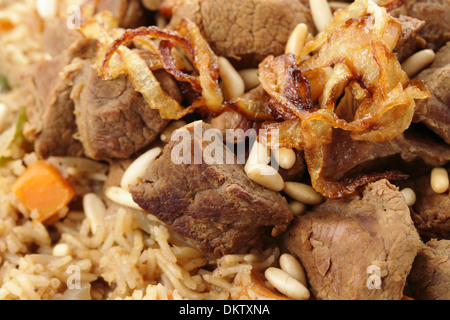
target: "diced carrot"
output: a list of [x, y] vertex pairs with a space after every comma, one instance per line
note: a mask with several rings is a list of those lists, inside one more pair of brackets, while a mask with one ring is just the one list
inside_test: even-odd
[[69, 204], [75, 195], [75, 191], [69, 182], [62, 176], [58, 170], [45, 161], [38, 161], [28, 167], [24, 173], [17, 179], [12, 188], [12, 190], [24, 207], [30, 211], [35, 211], [37, 214], [36, 221], [44, 222], [50, 219], [62, 209]]

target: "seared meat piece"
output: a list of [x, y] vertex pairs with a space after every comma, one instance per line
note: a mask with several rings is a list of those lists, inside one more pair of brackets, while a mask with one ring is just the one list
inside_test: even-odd
[[100, 12], [108, 10], [117, 18], [119, 22], [119, 26], [126, 29], [129, 28], [136, 28], [142, 26], [148, 25], [148, 15], [144, 6], [142, 5], [140, 0], [97, 0], [96, 12]]
[[285, 181], [300, 181], [303, 177], [306, 171], [306, 164], [304, 158], [304, 154], [303, 150], [294, 150], [296, 155], [296, 161], [291, 169], [284, 169], [280, 167], [278, 171]]
[[71, 85], [71, 80], [66, 76], [62, 78], [58, 75], [66, 65], [65, 57], [61, 57], [56, 59], [44, 62], [38, 65], [35, 69], [35, 76], [29, 80], [30, 90], [34, 97], [34, 102], [27, 107], [28, 121], [24, 129], [24, 133], [27, 139], [34, 142], [35, 151], [39, 157], [46, 158], [50, 156], [79, 156], [83, 155], [83, 149], [81, 144], [76, 140], [74, 136], [77, 131], [75, 120], [73, 101], [70, 99]]
[[[28, 121], [24, 129], [25, 137], [35, 144], [35, 150], [39, 157], [46, 158], [50, 156], [81, 156], [83, 152], [81, 144], [74, 138], [77, 130], [75, 122], [74, 107], [70, 97], [73, 82], [72, 75], [74, 70], [65, 72], [64, 68], [69, 65], [74, 57], [91, 58], [95, 53], [95, 42], [86, 39], [76, 31], [65, 27], [61, 28], [61, 24], [66, 22], [62, 19], [57, 19], [47, 24], [44, 39], [44, 45], [47, 51], [54, 57], [50, 60], [41, 62], [30, 70], [26, 78], [26, 84], [31, 94], [30, 102], [27, 106]], [[54, 30], [53, 37], [49, 36]]]
[[[228, 110], [215, 117], [210, 119], [208, 122], [211, 126], [221, 131], [222, 135], [228, 143], [243, 143], [246, 138], [256, 138], [256, 135], [259, 128], [260, 124], [254, 122], [237, 112], [232, 110]], [[228, 132], [232, 134], [227, 134], [227, 130], [231, 130]]]
[[450, 145], [450, 42], [449, 42], [437, 52], [436, 57], [431, 66], [420, 73], [416, 78], [425, 82], [426, 86], [431, 90], [431, 97], [425, 100], [420, 100], [417, 104], [415, 113], [414, 122], [422, 122]]
[[419, 34], [423, 38], [427, 41], [427, 47], [436, 50], [450, 40], [450, 2], [447, 0], [403, 0], [404, 5], [390, 12], [390, 14], [394, 16], [405, 15], [425, 21], [426, 23], [424, 27]]
[[131, 156], [154, 141], [168, 122], [160, 117], [158, 111], [150, 108], [140, 93], [136, 91], [126, 75], [109, 81], [103, 81], [91, 65], [90, 61], [84, 61], [82, 69], [75, 81], [71, 96], [74, 101], [79, 140], [82, 142], [86, 156], [99, 160], [123, 159]]
[[185, 1], [175, 0], [171, 10], [172, 18], [168, 27], [176, 27], [182, 18], [188, 18], [198, 25], [203, 35], [217, 55], [232, 59], [247, 67], [251, 65], [255, 66], [269, 54], [278, 55], [283, 54], [289, 35], [297, 24], [302, 22], [308, 25], [309, 32], [315, 35], [316, 31], [309, 8], [297, 0], [265, 0], [261, 1], [249, 0], [201, 0]]
[[450, 240], [440, 240], [432, 239], [421, 247], [419, 251], [412, 267], [411, 272], [408, 278], [408, 283], [415, 299], [426, 300], [450, 300]]
[[366, 186], [361, 196], [338, 200], [330, 200], [316, 207], [304, 215], [296, 217], [285, 234], [286, 249], [299, 258], [306, 272], [313, 296], [318, 299], [401, 299], [406, 280], [421, 242], [410, 216], [410, 212], [402, 194], [386, 180], [381, 180]]
[[[218, 257], [227, 254], [245, 252], [268, 233], [275, 237], [285, 230], [292, 218], [292, 214], [288, 207], [286, 199], [276, 192], [266, 189], [250, 180], [244, 172], [244, 166], [237, 163], [236, 157], [224, 144], [217, 132], [213, 136], [213, 142], [209, 143], [202, 139], [203, 135], [211, 126], [199, 120], [175, 132], [183, 133], [183, 138], [180, 142], [172, 141], [165, 147], [162, 155], [151, 164], [147, 170], [142, 183], [130, 188], [134, 201], [143, 209], [155, 215], [181, 235], [195, 242], [207, 253]], [[216, 150], [219, 161], [212, 163], [204, 159], [206, 150]], [[233, 163], [228, 165], [226, 159], [233, 159]]]
[[396, 47], [393, 51], [397, 53], [397, 59], [401, 62], [410, 56], [417, 51], [417, 49], [422, 47], [418, 43], [418, 34], [425, 24], [425, 21], [417, 19], [402, 15], [397, 18], [402, 25], [402, 32]]
[[377, 142], [353, 141], [348, 132], [337, 129], [333, 131], [333, 143], [327, 146], [325, 153], [325, 158], [323, 170], [324, 177], [332, 181], [338, 181], [344, 178], [364, 172], [380, 172], [388, 170], [399, 170], [406, 173], [416, 173], [421, 170], [425, 171], [433, 166], [440, 166], [450, 161], [450, 148], [447, 144], [436, 141], [430, 136], [424, 134], [422, 128], [411, 127], [405, 133], [391, 141]]
[[409, 187], [415, 191], [416, 195], [416, 202], [412, 209], [412, 217], [420, 235], [426, 238], [435, 238], [450, 239], [450, 190], [441, 194], [435, 193], [432, 189], [430, 183], [430, 175], [429, 172], [423, 175], [409, 179], [401, 184], [402, 187]]

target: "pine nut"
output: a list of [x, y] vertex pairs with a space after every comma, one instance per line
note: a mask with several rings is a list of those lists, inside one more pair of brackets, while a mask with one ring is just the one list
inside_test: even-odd
[[322, 32], [330, 21], [332, 20], [333, 16], [331, 9], [327, 1], [328, 0], [309, 0], [309, 3], [314, 23], [316, 27], [319, 32]]
[[280, 166], [281, 168], [286, 169], [291, 169], [294, 165], [296, 161], [296, 155], [294, 150], [292, 149], [285, 148], [281, 148], [279, 149], [272, 149], [272, 153], [274, 157], [274, 158]]
[[45, 19], [50, 19], [56, 17], [57, 13], [57, 1], [55, 0], [37, 0], [36, 3], [36, 8], [40, 16]]
[[447, 170], [445, 168], [437, 167], [438, 168], [433, 168], [430, 179], [431, 187], [435, 193], [439, 193], [439, 194], [443, 193], [447, 191], [449, 187], [449, 178]]
[[308, 289], [300, 282], [295, 279], [284, 271], [278, 268], [270, 267], [265, 271], [265, 277], [274, 288], [288, 297], [293, 299], [300, 300], [308, 300], [310, 297], [310, 293]]
[[316, 205], [322, 203], [322, 196], [313, 189], [312, 186], [297, 182], [286, 182], [283, 190], [287, 195], [296, 200], [302, 203], [309, 205]]
[[280, 257], [279, 261], [281, 269], [287, 273], [292, 277], [301, 283], [306, 287], [307, 285], [306, 276], [303, 268], [299, 261], [293, 256], [291, 254], [285, 253], [280, 256]]
[[245, 93], [245, 85], [243, 80], [232, 64], [224, 57], [219, 57], [218, 59], [220, 71], [219, 71], [223, 86], [224, 95], [227, 100], [232, 100], [240, 96]]
[[284, 181], [280, 174], [272, 167], [266, 164], [254, 164], [248, 166], [246, 172], [247, 176], [253, 181], [265, 187], [274, 191], [282, 191], [284, 186]]
[[270, 160], [270, 152], [267, 146], [262, 143], [255, 141], [253, 145], [246, 163], [249, 165], [258, 164], [269, 164]]
[[401, 64], [403, 71], [411, 78], [413, 77], [425, 68], [430, 64], [431, 64], [435, 57], [434, 51], [430, 49], [425, 49], [420, 51], [419, 51], [408, 58]]
[[239, 74], [244, 82], [246, 92], [257, 87], [260, 83], [259, 77], [258, 70], [257, 68], [250, 68], [248, 69], [243, 69], [238, 71]]
[[162, 132], [160, 136], [160, 140], [165, 143], [167, 143], [171, 141], [171, 139], [173, 132], [187, 125], [186, 121], [182, 120], [178, 120], [170, 123]]
[[406, 204], [410, 207], [414, 205], [416, 201], [416, 195], [414, 191], [410, 188], [405, 188], [401, 190], [401, 193], [404, 195]]
[[134, 201], [132, 196], [131, 193], [124, 189], [119, 187], [113, 186], [111, 187], [110, 187], [105, 191], [105, 195], [112, 201], [121, 205], [134, 209], [142, 211], [143, 209], [135, 202]]
[[145, 172], [150, 164], [152, 162], [161, 154], [162, 150], [160, 147], [151, 149], [142, 155], [131, 164], [127, 169], [123, 175], [121, 182], [121, 186], [124, 190], [128, 190], [130, 186], [134, 186], [138, 184], [140, 179], [144, 176]]
[[83, 208], [87, 218], [88, 218], [91, 226], [92, 233], [95, 234], [98, 229], [103, 226], [104, 218], [106, 210], [105, 204], [103, 202], [100, 197], [93, 193], [87, 193], [83, 198]]
[[59, 257], [63, 257], [71, 255], [71, 250], [69, 246], [67, 244], [63, 243], [61, 244], [57, 244], [53, 249], [52, 254], [55, 256]]
[[299, 58], [299, 55], [302, 50], [306, 40], [306, 38], [308, 31], [308, 27], [303, 23], [299, 23], [292, 32], [290, 36], [286, 45], [285, 52], [287, 54], [291, 53], [295, 55], [296, 58]]
[[307, 206], [304, 204], [300, 202], [296, 201], [291, 201], [289, 204], [289, 208], [290, 208], [294, 216], [300, 215], [307, 211]]

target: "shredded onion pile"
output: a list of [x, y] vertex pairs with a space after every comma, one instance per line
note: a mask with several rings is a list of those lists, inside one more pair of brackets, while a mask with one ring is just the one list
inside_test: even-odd
[[[405, 179], [406, 175], [396, 172], [362, 175], [338, 182], [328, 181], [322, 177], [321, 173], [324, 162], [324, 149], [331, 141], [333, 127], [349, 131], [353, 140], [368, 141], [389, 141], [403, 133], [409, 126], [413, 117], [415, 106], [415, 99], [425, 99], [431, 95], [423, 83], [409, 80], [393, 52], [401, 33], [401, 24], [387, 13], [386, 9], [378, 6], [371, 1], [357, 0], [346, 9], [336, 12], [333, 21], [311, 41], [306, 43], [301, 56], [311, 55], [300, 61], [296, 61], [293, 56], [267, 57], [260, 66], [259, 70], [261, 83], [265, 90], [271, 97], [271, 107], [279, 113], [285, 121], [281, 122], [264, 123], [263, 128], [280, 130], [280, 146], [304, 149], [312, 184], [316, 191], [329, 198], [339, 198], [352, 194], [360, 186], [382, 178], [394, 180]], [[351, 119], [341, 119], [335, 112], [338, 103], [344, 94], [349, 95], [357, 102]]]

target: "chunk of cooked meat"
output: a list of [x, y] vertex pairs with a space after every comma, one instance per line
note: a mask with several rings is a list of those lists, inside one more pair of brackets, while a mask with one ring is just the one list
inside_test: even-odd
[[430, 183], [430, 174], [428, 173], [415, 177], [409, 179], [401, 183], [402, 186], [411, 188], [416, 193], [416, 202], [412, 209], [412, 217], [420, 235], [425, 238], [433, 238], [450, 239], [450, 190], [441, 194], [435, 193], [432, 189]]
[[405, 15], [425, 21], [426, 23], [422, 30], [420, 31], [419, 35], [427, 41], [427, 47], [436, 50], [443, 46], [446, 42], [450, 40], [450, 2], [447, 0], [403, 0], [404, 5], [390, 12], [394, 16]]
[[182, 1], [176, 0], [171, 9], [172, 16], [169, 27], [176, 27], [182, 18], [188, 18], [198, 25], [203, 35], [217, 55], [229, 58], [247, 67], [251, 65], [255, 66], [269, 54], [278, 55], [283, 54], [289, 35], [298, 23], [305, 23], [313, 35], [316, 31], [309, 8], [297, 0], [202, 0]]
[[[221, 131], [221, 133], [225, 139], [229, 143], [242, 143], [248, 138], [256, 138], [256, 135], [259, 128], [260, 124], [254, 122], [237, 112], [232, 110], [228, 110], [208, 120], [208, 123], [213, 127]], [[227, 134], [227, 130], [229, 130], [230, 134]]]
[[414, 122], [422, 122], [450, 145], [450, 42], [449, 42], [437, 52], [435, 59], [431, 66], [420, 73], [416, 78], [423, 81], [431, 92], [431, 97], [427, 99], [418, 101], [415, 112]]
[[413, 295], [415, 299], [424, 300], [450, 300], [450, 240], [440, 240], [432, 239], [421, 247], [416, 257], [412, 267], [411, 272], [408, 278], [408, 283]]
[[100, 12], [108, 10], [117, 18], [120, 27], [127, 29], [128, 28], [136, 28], [148, 24], [148, 20], [149, 16], [146, 11], [146, 9], [141, 2], [141, 0], [97, 0], [96, 8], [96, 12]]
[[41, 63], [34, 69], [35, 75], [29, 80], [30, 92], [32, 93], [34, 100], [27, 108], [28, 121], [24, 129], [24, 134], [27, 139], [34, 142], [34, 148], [36, 153], [39, 157], [46, 158], [50, 156], [83, 156], [83, 150], [82, 145], [74, 138], [77, 131], [75, 122], [74, 107], [73, 102], [70, 98], [71, 86], [71, 79], [66, 76], [62, 77], [59, 74], [66, 65], [65, 59], [62, 57]]
[[[203, 135], [211, 126], [200, 121], [193, 123], [175, 132], [187, 134], [189, 138], [184, 138], [180, 141], [171, 141], [164, 149], [163, 154], [149, 166], [141, 184], [129, 188], [134, 200], [140, 207], [156, 216], [181, 235], [193, 241], [207, 253], [216, 256], [244, 252], [257, 243], [261, 238], [269, 233], [275, 237], [285, 230], [292, 218], [292, 214], [284, 197], [251, 181], [244, 172], [244, 166], [237, 163], [235, 155], [224, 145], [220, 135], [215, 132], [211, 144], [202, 139]], [[215, 164], [205, 160], [205, 148], [223, 153]], [[180, 159], [191, 160], [180, 164]], [[225, 159], [234, 159], [230, 165]], [[180, 149], [184, 154], [180, 155]]]
[[416, 52], [419, 47], [420, 50], [421, 46], [419, 43], [418, 34], [425, 24], [425, 21], [402, 15], [401, 14], [398, 18], [402, 26], [402, 31], [396, 47], [393, 52], [397, 53], [397, 59], [401, 62]]
[[[421, 242], [410, 216], [410, 212], [402, 194], [386, 180], [381, 180], [366, 186], [361, 196], [337, 200], [330, 200], [314, 208], [304, 215], [296, 217], [285, 234], [286, 249], [299, 258], [306, 272], [313, 296], [317, 299], [401, 299], [406, 280]], [[381, 283], [374, 281], [378, 275]]]
[[325, 158], [323, 170], [324, 175], [331, 181], [339, 181], [344, 178], [356, 175], [363, 172], [383, 172], [387, 170], [399, 170], [405, 173], [416, 173], [421, 170], [425, 171], [431, 167], [436, 166], [440, 166], [450, 161], [450, 146], [444, 143], [437, 141], [425, 130], [425, 135], [422, 128], [410, 127], [405, 133], [390, 141], [382, 142], [374, 142], [356, 141], [352, 140], [349, 133], [339, 129], [333, 130], [333, 143], [327, 146], [325, 152]]
[[[47, 52], [53, 56], [50, 60], [43, 61], [30, 69], [25, 81], [30, 93], [30, 101], [27, 107], [28, 120], [24, 128], [24, 134], [28, 140], [34, 142], [36, 154], [44, 159], [50, 156], [83, 156], [83, 150], [81, 145], [74, 137], [77, 131], [75, 120], [73, 101], [69, 98], [73, 82], [72, 72], [65, 69], [72, 61], [76, 57], [89, 58], [93, 56], [95, 51], [95, 42], [86, 39], [76, 31], [61, 27], [62, 19], [57, 19], [49, 23], [44, 42], [44, 46]], [[49, 36], [51, 30], [55, 31], [53, 37]]]
[[71, 97], [74, 102], [78, 135], [87, 156], [96, 160], [126, 159], [146, 147], [157, 138], [169, 121], [161, 118], [157, 110], [151, 109], [140, 93], [135, 90], [128, 76], [124, 75], [112, 80], [104, 81], [98, 76], [97, 72], [91, 65], [91, 61], [83, 61], [81, 71], [75, 79]]

